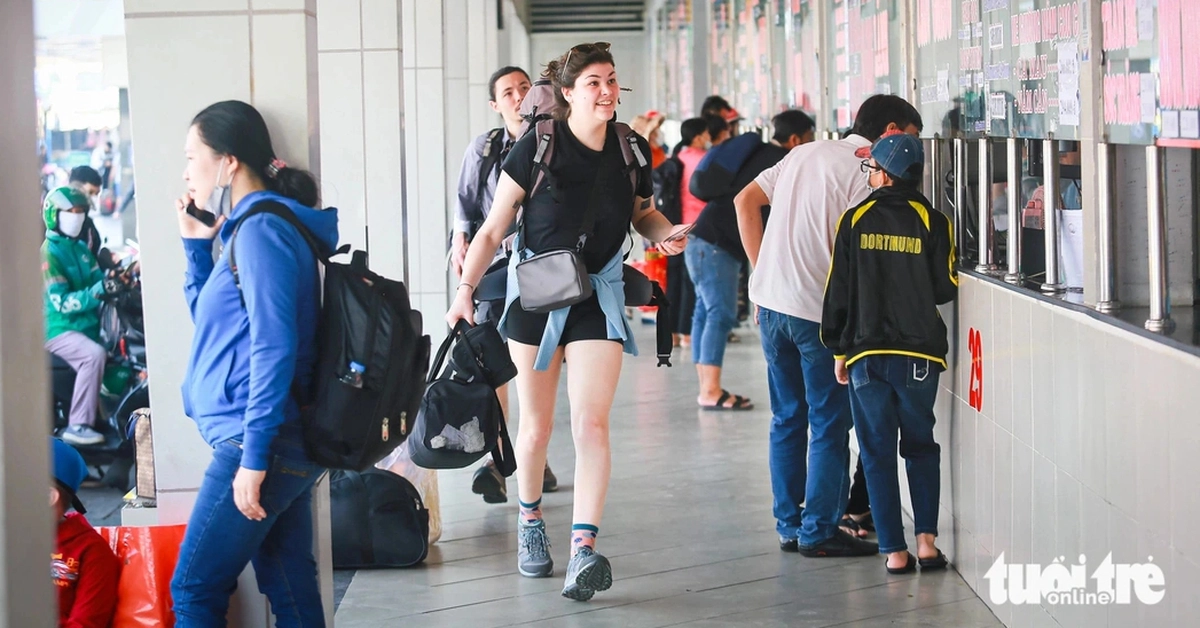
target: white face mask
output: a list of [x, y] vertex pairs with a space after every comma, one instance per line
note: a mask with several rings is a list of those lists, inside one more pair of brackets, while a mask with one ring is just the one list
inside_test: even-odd
[[87, 215], [61, 211], [60, 210], [58, 218], [58, 227], [60, 232], [67, 237], [72, 238], [78, 237], [81, 232]]
[[224, 172], [226, 163], [223, 157], [214, 187], [208, 199], [204, 209], [211, 212], [217, 216], [228, 216], [232, 211], [231, 198], [229, 193], [232, 177], [223, 185], [221, 185], [221, 177]]

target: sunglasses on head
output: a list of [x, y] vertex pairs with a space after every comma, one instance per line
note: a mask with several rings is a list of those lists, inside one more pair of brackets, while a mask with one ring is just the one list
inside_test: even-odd
[[609, 50], [612, 45], [608, 42], [595, 42], [593, 43], [585, 43], [574, 46], [570, 49], [563, 65], [564, 71], [569, 64], [571, 57], [574, 52], [579, 52], [582, 54], [588, 54], [592, 52], [605, 52]]

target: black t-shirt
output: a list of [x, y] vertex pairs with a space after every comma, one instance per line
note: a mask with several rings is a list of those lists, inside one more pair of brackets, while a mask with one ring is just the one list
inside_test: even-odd
[[[730, 189], [724, 194], [710, 201], [705, 207], [697, 219], [691, 234], [720, 247], [742, 260], [747, 258], [744, 248], [741, 242], [734, 203], [734, 199], [739, 192], [753, 181], [762, 172], [772, 167], [787, 155], [788, 149], [772, 144], [764, 144], [750, 157], [738, 172]], [[764, 209], [764, 221], [768, 210]]]
[[[554, 150], [548, 172], [538, 190], [528, 193], [535, 179], [533, 160], [537, 146], [537, 133], [531, 132], [516, 142], [503, 164], [502, 170], [527, 192], [523, 213], [524, 226], [523, 245], [535, 254], [557, 248], [575, 248], [592, 193], [595, 189], [594, 227], [581, 255], [590, 273], [598, 273], [621, 250], [631, 224], [634, 197], [615, 127], [610, 123], [603, 151], [596, 152], [583, 145], [571, 132], [566, 123], [555, 121], [554, 126]], [[651, 169], [647, 164], [638, 178], [637, 197], [650, 198], [653, 193]], [[650, 156], [648, 142], [639, 137], [638, 142], [643, 155]]]

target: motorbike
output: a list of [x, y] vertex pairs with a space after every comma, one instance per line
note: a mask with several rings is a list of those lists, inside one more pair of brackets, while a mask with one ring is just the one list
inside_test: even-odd
[[[146, 365], [141, 286], [135, 254], [115, 262], [106, 279], [106, 288], [100, 311], [102, 343], [108, 354], [100, 397], [98, 418], [93, 427], [105, 437], [104, 442], [94, 445], [75, 445], [95, 478], [105, 485], [127, 491], [134, 485], [136, 476], [134, 444], [135, 411], [149, 406], [149, 383]], [[67, 427], [74, 387], [75, 372], [67, 363], [53, 354], [47, 353], [51, 368], [52, 408], [55, 436]]]

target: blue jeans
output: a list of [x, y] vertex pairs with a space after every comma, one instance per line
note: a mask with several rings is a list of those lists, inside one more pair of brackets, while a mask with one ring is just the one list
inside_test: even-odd
[[269, 600], [279, 628], [312, 628], [325, 626], [313, 549], [312, 487], [326, 470], [308, 460], [298, 442], [290, 447], [278, 443], [260, 491], [260, 504], [268, 514], [265, 520], [256, 522], [245, 517], [235, 506], [232, 484], [240, 463], [242, 451], [237, 442], [227, 441], [217, 445], [201, 486], [181, 548], [171, 587], [177, 628], [208, 628], [225, 625], [231, 594], [235, 591], [238, 578], [248, 563], [253, 563], [259, 589]]
[[881, 554], [906, 550], [898, 483], [897, 440], [899, 435], [899, 453], [905, 459], [916, 534], [937, 534], [940, 484], [940, 446], [934, 439], [934, 406], [938, 390], [939, 367], [927, 359], [895, 355], [875, 355], [859, 358], [850, 367], [853, 418], [860, 447]]
[[798, 538], [802, 545], [816, 545], [835, 536], [847, 503], [849, 487], [849, 433], [852, 423], [847, 387], [838, 384], [835, 378], [833, 353], [820, 342], [818, 323], [779, 313], [759, 307], [762, 344], [768, 367], [768, 379], [772, 412], [769, 459], [777, 529], [781, 537]]
[[687, 268], [695, 287], [696, 302], [692, 320], [691, 335], [693, 359], [694, 364], [722, 367], [729, 334], [737, 322], [738, 278], [742, 262], [719, 246], [691, 235], [685, 253]]

